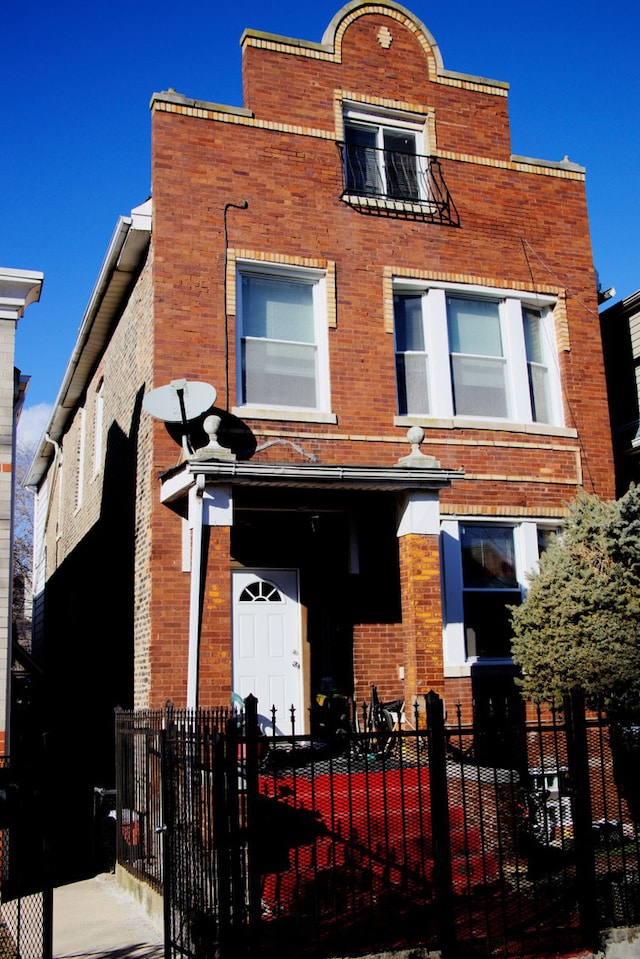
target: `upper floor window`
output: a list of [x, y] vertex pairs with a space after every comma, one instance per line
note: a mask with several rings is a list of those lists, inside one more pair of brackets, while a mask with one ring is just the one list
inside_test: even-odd
[[556, 350], [551, 301], [543, 307], [531, 308], [523, 297], [513, 295], [491, 296], [487, 289], [467, 293], [463, 287], [416, 289], [416, 285], [406, 281], [397, 285], [394, 297], [394, 320], [398, 407], [399, 414], [444, 418], [448, 417], [481, 418], [527, 423], [534, 422], [561, 426], [563, 422], [559, 378], [553, 357]]
[[348, 191], [357, 194], [384, 196], [396, 199], [419, 201], [421, 197], [418, 156], [415, 133], [409, 130], [398, 129], [384, 125], [346, 119], [345, 124], [345, 177]]
[[86, 429], [86, 411], [83, 406], [79, 412], [78, 436], [77, 441], [77, 461], [76, 484], [76, 507], [78, 508], [82, 505], [84, 493], [84, 472]]
[[244, 405], [278, 408], [299, 408], [309, 410], [325, 410], [329, 408], [325, 275], [319, 270], [291, 268], [260, 264], [244, 264], [239, 268], [237, 290], [239, 401]]
[[343, 179], [342, 199], [363, 213], [406, 218], [445, 225], [459, 226], [459, 215], [447, 187], [439, 158], [429, 155], [428, 131], [430, 118], [435, 122], [433, 114], [409, 109], [404, 105], [382, 107], [344, 100], [342, 104], [343, 123], [342, 140], [338, 142], [342, 157]]
[[93, 469], [94, 475], [98, 473], [101, 467], [102, 461], [103, 429], [104, 419], [104, 380], [101, 380], [95, 395], [94, 420], [94, 438], [93, 461]]

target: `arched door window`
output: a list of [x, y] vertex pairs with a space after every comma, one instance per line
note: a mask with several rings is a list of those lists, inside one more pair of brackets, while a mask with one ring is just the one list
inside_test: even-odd
[[282, 603], [283, 599], [279, 590], [272, 584], [263, 580], [258, 580], [251, 583], [244, 588], [239, 598], [239, 602], [244, 603], [262, 602], [269, 603]]

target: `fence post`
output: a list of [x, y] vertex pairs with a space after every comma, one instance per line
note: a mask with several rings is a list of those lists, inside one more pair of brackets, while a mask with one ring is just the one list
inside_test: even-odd
[[443, 959], [452, 959], [456, 953], [456, 937], [453, 907], [453, 888], [451, 862], [451, 843], [446, 760], [446, 749], [443, 700], [432, 690], [425, 696], [427, 718], [431, 821], [434, 868], [433, 873], [437, 936]]
[[596, 886], [594, 845], [592, 821], [591, 790], [589, 772], [589, 759], [586, 726], [585, 697], [580, 691], [574, 690], [570, 697], [565, 697], [564, 704], [567, 733], [567, 748], [572, 797], [572, 812], [576, 870], [576, 885], [580, 930], [582, 941], [585, 946], [595, 950], [598, 944], [599, 928], [599, 915]]
[[245, 700], [245, 737], [246, 751], [245, 760], [248, 842], [248, 887], [249, 899], [248, 906], [250, 923], [254, 924], [261, 919], [261, 879], [256, 867], [254, 852], [256, 835], [255, 831], [259, 826], [256, 813], [259, 788], [259, 779], [258, 775], [259, 761], [258, 753], [259, 743], [259, 732], [257, 707], [259, 702], [252, 693]]
[[161, 772], [161, 783], [163, 818], [162, 830], [163, 840], [163, 907], [164, 929], [164, 959], [172, 959], [173, 921], [173, 866], [175, 823], [175, 780], [176, 772], [175, 763], [176, 737], [177, 733], [171, 705], [166, 705], [163, 727], [160, 734]]

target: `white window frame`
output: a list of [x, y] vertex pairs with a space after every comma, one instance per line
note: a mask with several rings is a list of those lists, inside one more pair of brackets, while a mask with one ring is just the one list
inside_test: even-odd
[[441, 521], [441, 551], [443, 571], [443, 641], [445, 676], [461, 676], [470, 675], [473, 664], [490, 665], [513, 663], [511, 657], [481, 657], [468, 655], [464, 619], [464, 589], [460, 525], [509, 527], [513, 528], [517, 583], [523, 597], [526, 593], [529, 573], [537, 568], [539, 560], [538, 539], [538, 528], [553, 529], [559, 528], [560, 524], [548, 519], [519, 520], [511, 517], [497, 517], [485, 518], [475, 515], [471, 517], [446, 518]]
[[[375, 110], [365, 105], [343, 103], [343, 135], [345, 147], [345, 184], [348, 194], [347, 153], [347, 126], [351, 125], [374, 130], [376, 134], [376, 156], [380, 156], [380, 168], [384, 182], [380, 185], [385, 188], [378, 193], [364, 191], [364, 195], [384, 199], [392, 199], [399, 202], [420, 203], [430, 199], [427, 189], [428, 179], [428, 171], [424, 167], [424, 157], [428, 156], [427, 141], [426, 118], [391, 110]], [[385, 151], [384, 144], [384, 131], [410, 133], [414, 138], [415, 145], [416, 173], [418, 192], [416, 197], [396, 197], [389, 193], [384, 160]]]
[[102, 380], [95, 394], [94, 425], [93, 472], [94, 477], [98, 474], [101, 468], [103, 443], [104, 409], [104, 380]]
[[78, 435], [77, 458], [76, 508], [79, 509], [82, 505], [84, 493], [85, 459], [86, 435], [86, 410], [83, 406], [79, 412], [79, 422]]
[[[330, 417], [330, 395], [327, 292], [326, 270], [260, 261], [238, 260], [236, 268], [236, 335], [237, 405], [234, 409], [245, 416], [256, 415], [268, 416], [283, 413], [286, 417], [294, 412], [298, 418]], [[316, 403], [315, 407], [265, 403], [255, 401], [247, 402], [243, 394], [244, 369], [243, 358], [244, 329], [242, 295], [242, 276], [250, 274], [278, 279], [308, 283], [312, 289], [312, 295], [315, 345]]]
[[[528, 293], [473, 285], [436, 283], [396, 277], [393, 282], [393, 294], [421, 294], [424, 342], [428, 357], [429, 411], [414, 410], [397, 416], [399, 424], [411, 421], [447, 420], [454, 426], [470, 422], [480, 425], [507, 424], [530, 424], [543, 429], [564, 429], [564, 420], [553, 309], [557, 298]], [[507, 416], [502, 417], [455, 412], [447, 311], [447, 297], [457, 295], [468, 299], [487, 300], [498, 303], [502, 344], [505, 364]], [[550, 422], [534, 421], [530, 396], [523, 316], [524, 306], [540, 312], [541, 318], [544, 359], [548, 374]], [[397, 348], [394, 327], [394, 344]]]

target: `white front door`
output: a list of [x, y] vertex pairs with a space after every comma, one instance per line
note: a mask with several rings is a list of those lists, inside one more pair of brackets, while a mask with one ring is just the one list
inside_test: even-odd
[[297, 732], [304, 728], [303, 707], [303, 678], [300, 611], [298, 595], [298, 570], [233, 570], [233, 693], [243, 699], [251, 693], [258, 698], [258, 711], [262, 725], [271, 723], [272, 707], [276, 707], [276, 725], [281, 733], [290, 731], [290, 708], [294, 706]]

